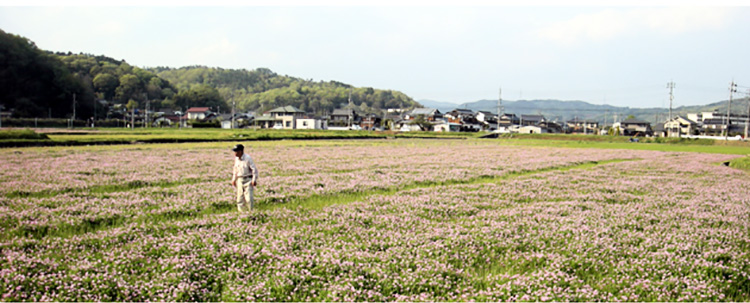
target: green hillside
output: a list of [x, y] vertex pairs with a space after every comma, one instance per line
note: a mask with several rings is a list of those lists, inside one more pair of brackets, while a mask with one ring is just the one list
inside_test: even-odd
[[336, 81], [314, 81], [283, 75], [279, 75], [266, 68], [259, 68], [254, 70], [213, 68], [201, 66], [193, 66], [174, 69], [162, 67], [149, 69], [160, 77], [172, 83], [181, 91], [193, 89], [202, 85], [216, 88], [223, 99], [227, 101], [227, 106], [231, 105], [232, 100], [236, 103], [237, 109], [243, 111], [251, 110], [264, 111], [280, 106], [291, 105], [306, 111], [321, 114], [329, 113], [338, 108], [349, 106], [349, 94], [351, 93], [352, 106], [364, 112], [379, 112], [379, 109], [403, 107], [412, 107], [417, 104], [412, 98], [398, 91], [374, 89], [367, 87], [356, 87]]
[[368, 87], [360, 88], [336, 81], [315, 81], [279, 75], [268, 69], [240, 70], [196, 66], [177, 68], [160, 67], [154, 68], [139, 68], [120, 60], [101, 55], [64, 53], [54, 53], [40, 49], [29, 39], [0, 30], [0, 105], [17, 118], [71, 118], [75, 107], [77, 120], [92, 118], [121, 118], [125, 108], [143, 108], [148, 104], [151, 109], [168, 108], [185, 110], [190, 107], [200, 106], [209, 107], [216, 111], [228, 112], [234, 100], [239, 111], [255, 110], [264, 111], [280, 106], [292, 105], [308, 112], [324, 114], [345, 106], [365, 112], [379, 113], [380, 109], [399, 107], [409, 108], [418, 105], [412, 98], [398, 91], [374, 89]]

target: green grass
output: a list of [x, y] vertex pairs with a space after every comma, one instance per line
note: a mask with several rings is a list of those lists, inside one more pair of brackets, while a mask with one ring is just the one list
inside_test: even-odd
[[[696, 152], [746, 155], [750, 154], [750, 142], [745, 142], [698, 139], [670, 138], [640, 138], [640, 142], [629, 142], [630, 137], [616, 136], [574, 135], [562, 134], [522, 134], [504, 135], [497, 139], [479, 139], [478, 137], [487, 133], [392, 132], [354, 131], [308, 130], [266, 130], [238, 129], [234, 130], [216, 129], [170, 129], [166, 128], [132, 129], [111, 128], [109, 129], [91, 129], [71, 131], [64, 129], [46, 134], [37, 134], [30, 130], [10, 130], [0, 131], [0, 146], [18, 146], [58, 145], [63, 146], [71, 145], [126, 144], [132, 147], [131, 143], [191, 143], [180, 147], [189, 148], [200, 142], [236, 142], [255, 141], [254, 145], [264, 141], [302, 140], [309, 145], [320, 139], [397, 139], [419, 138], [450, 139], [468, 139], [465, 144], [496, 144], [518, 146], [616, 149], [648, 150], [674, 152]], [[159, 148], [163, 144], [148, 144]], [[335, 140], [336, 144], [340, 144], [342, 140]], [[219, 146], [209, 144], [204, 146]], [[143, 144], [138, 148], [145, 148]]]
[[13, 140], [49, 140], [48, 136], [44, 134], [37, 133], [33, 130], [27, 129], [23, 129], [19, 130], [15, 129], [11, 129], [7, 130], [0, 130], [0, 141]]
[[[728, 142], [721, 141], [711, 142], [711, 146], [703, 142], [699, 144], [665, 143], [629, 142], [626, 141], [622, 142], [618, 140], [608, 141], [581, 140], [577, 141], [573, 140], [567, 140], [528, 138], [517, 139], [515, 137], [511, 139], [499, 139], [504, 145], [527, 146], [554, 147], [581, 148], [618, 149], [646, 150], [672, 152], [693, 152], [708, 153], [731, 154], [745, 155], [750, 154], [750, 143], [744, 142]], [[497, 139], [487, 139], [490, 140], [499, 140]]]
[[173, 182], [164, 181], [150, 182], [137, 180], [122, 184], [112, 184], [98, 185], [79, 188], [70, 188], [54, 190], [45, 190], [36, 192], [18, 191], [14, 191], [4, 194], [8, 198], [24, 198], [28, 197], [37, 198], [47, 198], [56, 196], [60, 194], [69, 193], [76, 193], [97, 194], [119, 192], [131, 190], [146, 187], [159, 187], [164, 188], [173, 187], [186, 184], [192, 184], [209, 181], [211, 180], [205, 180], [188, 178]]
[[[161, 128], [135, 129], [109, 128], [107, 129], [78, 129], [74, 131], [62, 129], [34, 136], [34, 132], [30, 130], [23, 131], [26, 137], [19, 138], [14, 134], [21, 131], [9, 131], [5, 137], [0, 136], [0, 146], [15, 146], [38, 145], [42, 143], [49, 145], [122, 144], [143, 143], [213, 142], [224, 141], [282, 140], [291, 139], [297, 140], [311, 139], [367, 139], [410, 138], [471, 138], [479, 136], [475, 133], [401, 132], [350, 131], [314, 130], [270, 130], [238, 129], [232, 130], [207, 128], [181, 129]], [[45, 137], [46, 141], [29, 144], [18, 139], [29, 139], [40, 140], [39, 137]]]
[[750, 157], [745, 157], [741, 158], [737, 158], [732, 160], [729, 165], [731, 167], [744, 170], [750, 172]]

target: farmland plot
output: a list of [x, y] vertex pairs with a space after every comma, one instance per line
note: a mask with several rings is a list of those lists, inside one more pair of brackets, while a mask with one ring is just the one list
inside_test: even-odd
[[[715, 164], [733, 158], [727, 155], [610, 150], [506, 147], [482, 141], [400, 141], [387, 144], [328, 144], [261, 146], [250, 150], [262, 174], [256, 196], [260, 208], [249, 214], [237, 214], [232, 205], [232, 191], [228, 184], [231, 155], [225, 148], [164, 149], [36, 150], [2, 154], [0, 291], [5, 301], [146, 300], [209, 301], [327, 301], [566, 300], [589, 301], [750, 301], [750, 181], [744, 172]], [[345, 193], [364, 193], [344, 203], [313, 209], [304, 207], [304, 201], [333, 199]], [[297, 201], [298, 208], [277, 207]]]

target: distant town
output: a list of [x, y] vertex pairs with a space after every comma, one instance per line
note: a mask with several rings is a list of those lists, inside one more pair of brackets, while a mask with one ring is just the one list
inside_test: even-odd
[[314, 115], [292, 106], [281, 106], [265, 112], [225, 113], [214, 112], [208, 107], [191, 107], [184, 112], [165, 109], [151, 112], [137, 111], [123, 111], [123, 123], [118, 123], [118, 127], [144, 127], [144, 122], [148, 121], [146, 127], [191, 127], [285, 129], [358, 130], [383, 131], [387, 130], [403, 132], [469, 132], [542, 134], [548, 133], [600, 135], [642, 137], [667, 137], [710, 138], [734, 140], [747, 137], [748, 127], [748, 115], [711, 112], [690, 113], [686, 115], [677, 115], [663, 123], [653, 124], [630, 116], [610, 124], [604, 125], [598, 121], [582, 119], [573, 119], [566, 121], [552, 121], [543, 115], [534, 115], [506, 113], [498, 114], [486, 111], [476, 111], [458, 108], [444, 113], [435, 108], [391, 109], [382, 110], [382, 114], [361, 113], [353, 109], [336, 109], [330, 114], [323, 116]]

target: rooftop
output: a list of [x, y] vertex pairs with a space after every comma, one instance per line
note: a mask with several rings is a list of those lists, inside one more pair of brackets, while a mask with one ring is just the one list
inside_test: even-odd
[[278, 107], [271, 110], [270, 113], [305, 113], [305, 112], [293, 106], [291, 106], [287, 105], [289, 106]]
[[209, 107], [192, 107], [187, 110], [188, 113], [202, 113], [206, 112], [210, 110]]

